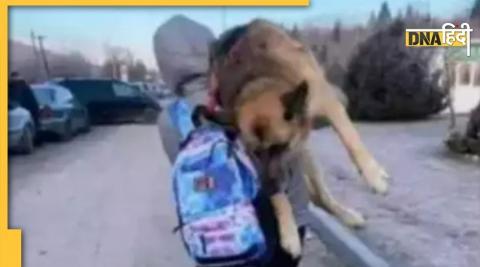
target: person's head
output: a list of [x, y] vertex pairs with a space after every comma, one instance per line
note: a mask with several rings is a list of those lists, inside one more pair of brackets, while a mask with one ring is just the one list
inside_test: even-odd
[[14, 80], [18, 80], [22, 78], [21, 77], [19, 73], [20, 72], [14, 71], [13, 70], [10, 74], [10, 79]]

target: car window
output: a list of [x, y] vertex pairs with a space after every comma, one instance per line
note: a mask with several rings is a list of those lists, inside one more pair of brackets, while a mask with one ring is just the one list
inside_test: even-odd
[[141, 85], [137, 84], [132, 84], [131, 86], [136, 90], [140, 92], [140, 91], [144, 91], [141, 89], [143, 89]]
[[139, 95], [137, 90], [133, 87], [125, 84], [119, 83], [114, 83], [113, 86], [113, 90], [115, 95], [119, 97], [132, 97], [137, 96]]
[[46, 87], [42, 87], [40, 88], [36, 88], [33, 90], [36, 100], [42, 105], [50, 104], [54, 103], [55, 99], [55, 94], [53, 89], [51, 88]]
[[99, 101], [111, 100], [114, 95], [112, 88], [112, 83], [108, 81], [88, 80], [75, 81], [74, 79], [69, 81], [62, 81], [61, 85], [68, 88], [70, 92], [74, 94], [77, 100], [78, 100], [85, 105], [87, 105], [92, 102]]
[[55, 93], [56, 101], [62, 103], [67, 103], [72, 101], [73, 100], [73, 96], [69, 90], [60, 87], [55, 90], [56, 94]]

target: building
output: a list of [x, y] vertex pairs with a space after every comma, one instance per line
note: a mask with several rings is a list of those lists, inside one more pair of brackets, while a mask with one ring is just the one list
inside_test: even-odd
[[474, 30], [471, 37], [471, 57], [466, 57], [465, 53], [457, 53], [463, 56], [454, 58], [455, 64], [455, 78], [452, 95], [455, 112], [460, 114], [469, 112], [480, 103], [480, 25], [480, 21], [471, 21], [470, 25]]

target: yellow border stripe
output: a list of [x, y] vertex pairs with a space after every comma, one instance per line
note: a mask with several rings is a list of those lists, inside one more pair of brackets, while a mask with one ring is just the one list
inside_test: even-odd
[[0, 112], [1, 116], [0, 123], [0, 129], [2, 132], [0, 139], [0, 158], [3, 165], [0, 169], [0, 267], [21, 267], [22, 261], [21, 255], [22, 241], [22, 234], [21, 230], [8, 230], [8, 129], [7, 127], [8, 111], [7, 105], [8, 77], [8, 6], [171, 6], [263, 6], [308, 6], [311, 0], [47, 0], [43, 1], [35, 0], [3, 0], [1, 4], [0, 18], [4, 26], [2, 26], [0, 40], [2, 40], [0, 47], [0, 57], [2, 61], [0, 65]]
[[22, 263], [21, 250], [21, 230], [0, 230], [0, 266], [5, 267], [21, 267]]
[[89, 6], [308, 6], [310, 1], [311, 0], [136, 0], [138, 1], [130, 0], [69, 0], [71, 1], [63, 0], [46, 0], [42, 1], [34, 0], [7, 0], [8, 5], [13, 6]]
[[0, 158], [2, 165], [0, 168], [0, 250], [0, 267], [21, 267], [21, 230], [8, 230], [8, 152], [7, 154], [8, 138], [7, 120], [8, 118], [7, 98], [8, 56], [8, 4], [2, 2], [1, 6], [0, 15], [2, 26], [0, 34], [0, 40], [2, 40], [0, 46], [0, 57], [2, 61], [0, 64], [0, 112], [1, 116], [0, 123], [0, 128], [3, 134], [0, 135]]
[[1, 115], [0, 124], [0, 128], [3, 134], [0, 135], [0, 158], [2, 165], [0, 169], [0, 231], [8, 228], [8, 157], [7, 149], [8, 136], [7, 121], [8, 117], [7, 98], [7, 88], [8, 62], [7, 58], [8, 54], [8, 8], [6, 5], [2, 5], [0, 14], [2, 25], [0, 40], [3, 40], [0, 47], [1, 51], [0, 58], [2, 61], [0, 64], [0, 80], [1, 84], [0, 95], [0, 111]]

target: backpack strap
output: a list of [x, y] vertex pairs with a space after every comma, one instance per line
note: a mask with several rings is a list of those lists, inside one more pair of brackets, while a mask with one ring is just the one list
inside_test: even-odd
[[188, 104], [186, 100], [182, 98], [179, 98], [169, 105], [168, 109], [169, 117], [171, 122], [181, 135], [181, 140], [184, 141], [190, 134], [195, 128], [195, 127], [191, 118], [193, 112], [192, 107]]

